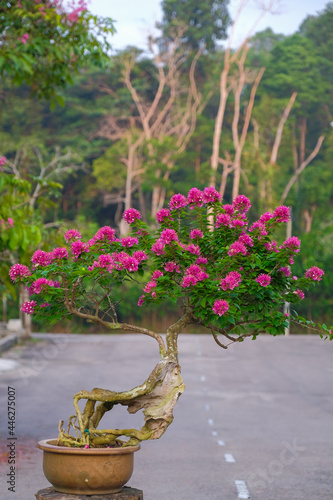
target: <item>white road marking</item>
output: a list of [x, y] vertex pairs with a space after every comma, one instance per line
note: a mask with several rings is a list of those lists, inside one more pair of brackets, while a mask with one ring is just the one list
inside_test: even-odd
[[217, 434], [217, 431], [212, 431], [212, 435], [215, 436], [217, 436], [218, 432]]
[[232, 454], [225, 454], [224, 457], [226, 462], [233, 463], [237, 462], [236, 461]]
[[241, 480], [235, 480], [235, 484], [237, 489], [238, 497], [240, 499], [250, 499], [251, 497], [246, 484], [245, 481]]
[[217, 443], [219, 446], [225, 446], [225, 442], [221, 440], [218, 440]]
[[205, 404], [205, 409], [208, 413], [210, 410], [210, 405], [209, 404]]
[[206, 380], [205, 374], [204, 376], [203, 374], [200, 378], [201, 382], [205, 382]]
[[208, 419], [208, 423], [211, 427], [212, 425], [213, 427], [214, 423], [213, 419]]

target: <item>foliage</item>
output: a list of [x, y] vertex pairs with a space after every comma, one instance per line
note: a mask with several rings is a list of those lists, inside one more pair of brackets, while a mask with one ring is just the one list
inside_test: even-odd
[[[288, 221], [289, 213], [287, 207], [277, 207], [273, 213], [265, 213], [247, 230], [246, 214], [250, 206], [249, 200], [241, 194], [231, 205], [224, 205], [218, 201], [218, 193], [212, 188], [205, 188], [204, 192], [193, 187], [186, 198], [179, 194], [172, 197], [169, 205], [171, 210], [163, 209], [156, 216], [162, 227], [154, 232], [142, 221], [139, 211], [130, 209], [124, 213], [124, 219], [135, 227], [137, 236], [127, 236], [120, 240], [115, 237], [115, 231], [109, 227], [102, 227], [89, 242], [82, 242], [79, 231], [71, 230], [66, 233], [65, 239], [72, 242], [69, 251], [64, 247], [48, 252], [37, 251], [32, 258], [34, 265], [32, 274], [25, 268], [13, 267], [11, 273], [13, 280], [20, 278], [28, 285], [33, 300], [23, 306], [23, 311], [42, 315], [47, 314], [48, 318], [56, 320], [69, 314], [82, 317], [110, 328], [119, 328], [116, 309], [120, 299], [114, 293], [128, 280], [140, 280], [146, 268], [150, 269], [150, 279], [143, 289], [144, 293], [139, 300], [139, 306], [162, 302], [166, 299], [181, 300], [185, 311], [191, 315], [191, 322], [201, 324], [215, 332], [221, 333], [230, 339], [229, 332], [238, 335], [238, 340], [250, 335], [266, 332], [276, 335], [284, 332], [287, 320], [281, 309], [285, 301], [299, 303], [304, 297], [303, 290], [321, 279], [323, 272], [314, 266], [297, 280], [291, 270], [295, 255], [299, 252], [300, 242], [296, 237], [289, 238], [280, 245], [274, 240], [274, 232], [279, 223]], [[299, 321], [296, 315], [292, 320]]]
[[162, 29], [163, 38], [166, 39], [172, 38], [172, 32], [176, 25], [183, 25], [186, 29], [184, 36], [184, 41], [187, 46], [194, 50], [196, 50], [204, 45], [209, 50], [213, 50], [217, 47], [217, 42], [226, 38], [227, 30], [231, 22], [229, 14], [227, 9], [229, 0], [167, 0], [163, 0], [162, 5], [163, 17], [162, 22], [157, 25]]
[[300, 27], [300, 34], [311, 40], [315, 48], [318, 55], [318, 64], [324, 77], [329, 80], [332, 85], [333, 81], [333, 66], [332, 62], [333, 44], [333, 35], [332, 31], [333, 15], [333, 3], [329, 1], [323, 11], [319, 12], [317, 16], [308, 16], [303, 22]]
[[323, 105], [328, 100], [328, 82], [322, 76], [320, 69], [319, 62], [322, 56], [316, 52], [315, 48], [311, 40], [304, 37], [299, 34], [294, 34], [275, 44], [272, 50], [270, 62], [265, 72], [262, 83], [262, 91], [269, 87], [273, 92], [276, 97], [289, 96], [295, 91], [298, 93], [297, 100], [300, 113], [307, 114], [320, 104]]
[[13, 261], [18, 260], [27, 263], [26, 259], [29, 249], [37, 246], [41, 240], [41, 224], [28, 202], [30, 197], [31, 184], [26, 180], [18, 179], [0, 170], [0, 194], [1, 198], [0, 213], [0, 276], [2, 284], [11, 295], [15, 297], [15, 288], [12, 282], [8, 278], [8, 271]]
[[2, 78], [8, 78], [14, 86], [20, 86], [23, 82], [29, 85], [33, 94], [48, 99], [56, 99], [60, 104], [64, 103], [59, 91], [72, 82], [72, 75], [89, 61], [96, 64], [105, 64], [107, 60], [107, 51], [109, 47], [108, 36], [113, 33], [112, 19], [95, 16], [88, 11], [85, 0], [78, 0], [66, 6], [62, 0], [53, 0], [47, 3], [36, 0], [5, 0], [0, 2], [0, 74]]

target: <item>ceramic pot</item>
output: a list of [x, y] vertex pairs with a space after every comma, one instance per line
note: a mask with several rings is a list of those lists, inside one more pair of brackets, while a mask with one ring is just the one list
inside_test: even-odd
[[43, 468], [45, 476], [52, 485], [55, 490], [63, 493], [91, 495], [114, 493], [120, 491], [123, 486], [127, 483], [133, 473], [134, 457], [134, 452], [140, 449], [140, 445], [121, 448], [71, 448], [56, 445], [57, 439], [38, 441], [37, 447], [43, 450]]

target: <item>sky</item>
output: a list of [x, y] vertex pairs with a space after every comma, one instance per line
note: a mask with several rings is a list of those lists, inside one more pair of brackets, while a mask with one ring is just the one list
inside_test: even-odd
[[[112, 38], [111, 42], [114, 50], [119, 50], [129, 45], [133, 45], [145, 50], [147, 46], [147, 36], [154, 33], [154, 24], [162, 18], [161, 0], [91, 0], [88, 4], [89, 10], [93, 13], [114, 19], [117, 32]], [[257, 26], [255, 31], [261, 31], [270, 26], [275, 33], [281, 33], [289, 35], [295, 32], [307, 15], [316, 15], [325, 8], [329, 0], [275, 0], [278, 13], [274, 14], [266, 14]], [[239, 44], [252, 26], [260, 13], [258, 6], [259, 0], [248, 0], [247, 6], [239, 20], [232, 45], [235, 46]], [[239, 0], [231, 0], [229, 6], [230, 13], [234, 18], [239, 4]]]

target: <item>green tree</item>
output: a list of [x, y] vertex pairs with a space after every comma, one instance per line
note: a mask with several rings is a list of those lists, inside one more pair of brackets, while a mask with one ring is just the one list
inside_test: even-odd
[[333, 52], [333, 33], [332, 29], [333, 19], [333, 2], [329, 2], [323, 11], [319, 12], [318, 16], [308, 16], [300, 26], [299, 33], [303, 36], [311, 40], [319, 57], [318, 64], [322, 75], [332, 84], [333, 82], [333, 60], [332, 56]]
[[173, 37], [172, 33], [175, 27], [181, 25], [187, 28], [183, 38], [188, 47], [194, 50], [199, 50], [204, 44], [208, 50], [215, 50], [217, 42], [226, 38], [227, 30], [231, 22], [228, 9], [229, 0], [163, 0], [162, 5], [163, 15], [162, 22], [157, 25], [162, 31], [162, 35], [164, 39], [169, 39]]
[[72, 1], [70, 7], [64, 8], [62, 0], [52, 0], [47, 3], [34, 0], [1, 0], [0, 5], [0, 71], [1, 81], [8, 79], [13, 86], [19, 86], [25, 83], [29, 85], [33, 94], [48, 99], [56, 98], [62, 104], [62, 100], [59, 91], [72, 82], [72, 74], [78, 72], [88, 61], [103, 65], [107, 60], [107, 52], [109, 47], [108, 36], [114, 32], [111, 18], [103, 18], [93, 15], [88, 11], [85, 0]]

